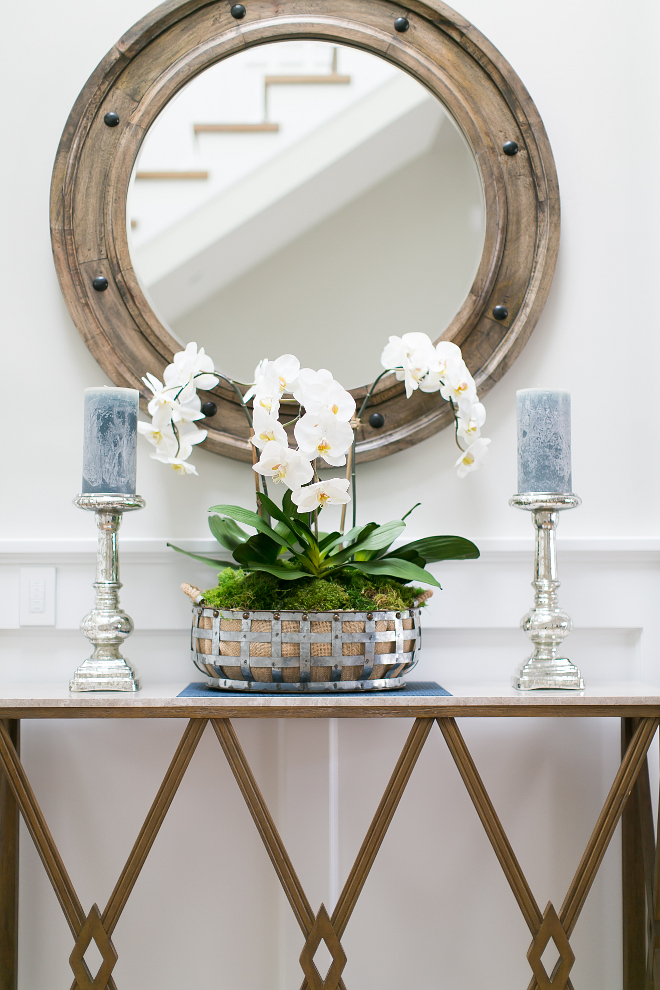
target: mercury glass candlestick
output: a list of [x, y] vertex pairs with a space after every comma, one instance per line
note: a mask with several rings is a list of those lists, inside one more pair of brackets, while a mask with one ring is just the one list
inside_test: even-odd
[[120, 647], [133, 630], [133, 620], [120, 608], [118, 592], [120, 588], [117, 533], [124, 512], [144, 508], [145, 502], [139, 495], [100, 493], [96, 494], [80, 494], [73, 503], [83, 509], [95, 512], [98, 529], [98, 543], [94, 607], [83, 619], [80, 626], [81, 630], [94, 646], [93, 654], [79, 666], [70, 682], [70, 691], [136, 691], [140, 687], [133, 671], [120, 652]]
[[515, 494], [508, 504], [532, 512], [536, 539], [534, 579], [532, 585], [535, 590], [534, 607], [521, 619], [521, 627], [531, 638], [535, 650], [523, 664], [514, 678], [514, 687], [520, 690], [551, 689], [583, 690], [584, 683], [579, 669], [560, 652], [563, 641], [571, 632], [572, 622], [567, 613], [559, 606], [557, 593], [560, 583], [557, 579], [556, 532], [559, 511], [572, 508], [581, 504], [581, 499], [576, 494], [544, 493]]
[[577, 667], [560, 654], [562, 642], [572, 629], [571, 618], [559, 606], [557, 592], [556, 530], [560, 511], [578, 506], [582, 501], [572, 491], [571, 438], [571, 396], [566, 390], [545, 390], [537, 388], [520, 390], [516, 393], [517, 405], [518, 455], [518, 494], [511, 499], [509, 504], [532, 512], [535, 534], [534, 607], [521, 619], [521, 627], [530, 637], [534, 646], [534, 653], [520, 668], [514, 680], [514, 686], [521, 690], [548, 689], [584, 689], [584, 683]]

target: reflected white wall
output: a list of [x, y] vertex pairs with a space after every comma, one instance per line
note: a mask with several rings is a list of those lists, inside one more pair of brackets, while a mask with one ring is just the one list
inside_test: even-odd
[[380, 353], [389, 336], [415, 330], [437, 339], [462, 305], [477, 271], [483, 243], [482, 195], [478, 176], [465, 143], [454, 127], [447, 122], [432, 149], [392, 175], [175, 322], [173, 327], [180, 340], [195, 340], [212, 354], [221, 369], [243, 381], [251, 381], [255, 366], [264, 357], [294, 352], [304, 366], [327, 367], [345, 387], [352, 388], [374, 380], [381, 370]]

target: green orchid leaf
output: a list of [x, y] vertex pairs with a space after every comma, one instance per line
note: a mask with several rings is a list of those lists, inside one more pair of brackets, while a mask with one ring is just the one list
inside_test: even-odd
[[228, 505], [217, 505], [212, 507], [207, 511], [215, 512], [247, 525], [270, 537], [283, 546], [289, 546], [286, 540], [278, 533], [256, 513], [238, 506]]
[[377, 523], [370, 523], [361, 528], [357, 537], [350, 545], [346, 545], [345, 540], [343, 549], [325, 557], [326, 563], [336, 566], [351, 559], [356, 552], [356, 550], [379, 528]]
[[280, 565], [274, 565], [254, 563], [250, 565], [250, 569], [256, 571], [263, 571], [283, 580], [296, 580], [310, 577], [310, 573], [306, 571], [298, 570]]
[[402, 517], [402, 521], [405, 521], [412, 513], [415, 509], [421, 505], [421, 503], [417, 503]]
[[428, 584], [441, 588], [441, 586], [432, 574], [425, 570], [406, 560], [391, 557], [367, 562], [356, 561], [347, 566], [367, 574], [382, 576], [390, 576], [407, 582], [416, 581]]
[[291, 538], [290, 537], [291, 532], [289, 526], [283, 523], [278, 521], [274, 528], [277, 533], [285, 539]]
[[210, 530], [217, 541], [228, 550], [233, 551], [239, 545], [244, 542], [249, 538], [249, 534], [244, 531], [232, 520], [215, 515], [211, 515], [208, 520]]
[[368, 551], [375, 551], [388, 548], [405, 528], [405, 524], [400, 520], [395, 520], [380, 526], [376, 524], [369, 524], [351, 545], [326, 559], [334, 565], [349, 560], [359, 552], [360, 556], [358, 559], [370, 559], [361, 555]]
[[360, 547], [360, 550], [367, 550], [382, 549], [388, 547], [401, 533], [405, 528], [405, 523], [401, 520], [394, 520], [378, 527], [367, 535], [366, 539], [359, 538], [355, 545]]
[[335, 545], [343, 539], [342, 534], [336, 532], [325, 534], [319, 534], [319, 551], [323, 552], [326, 548], [330, 548]]
[[445, 560], [475, 559], [480, 556], [480, 552], [474, 543], [464, 538], [453, 536], [435, 536], [414, 541], [396, 549], [389, 555], [381, 559], [386, 559], [390, 556], [401, 557], [404, 552], [412, 551], [423, 558], [428, 563]]
[[262, 493], [258, 493], [258, 498], [260, 503], [269, 514], [280, 523], [287, 528], [290, 534], [297, 538], [298, 536], [294, 523], [273, 501]]
[[309, 513], [300, 513], [291, 496], [291, 492], [288, 488], [283, 497], [282, 504], [282, 510], [289, 519], [308, 524], [309, 517]]
[[218, 566], [219, 568], [228, 567], [234, 569], [238, 569], [238, 565], [232, 562], [219, 559], [216, 559], [196, 554], [178, 547], [168, 542], [167, 546], [182, 554], [184, 554], [217, 570]]
[[251, 568], [254, 562], [272, 564], [276, 563], [281, 546], [264, 534], [256, 534], [244, 543], [239, 545], [233, 552], [233, 556], [236, 561], [243, 566]]
[[381, 556], [375, 555], [379, 559], [387, 559], [391, 556], [411, 562], [422, 568], [426, 566], [427, 561], [413, 548], [411, 550], [410, 546], [404, 546], [392, 551], [391, 555], [386, 554]]
[[[281, 509], [267, 497], [260, 493], [258, 496], [260, 502], [269, 512], [272, 516], [288, 528], [303, 549], [317, 548], [317, 542], [312, 532], [306, 524], [302, 521], [302, 516], [295, 519], [289, 519]], [[292, 549], [292, 543], [288, 544]]]
[[[324, 548], [326, 554], [337, 545], [340, 543], [347, 545], [353, 542], [367, 527], [362, 525], [354, 527], [345, 534], [332, 534], [336, 537]], [[376, 527], [377, 523], [369, 523], [368, 526], [372, 529]]]

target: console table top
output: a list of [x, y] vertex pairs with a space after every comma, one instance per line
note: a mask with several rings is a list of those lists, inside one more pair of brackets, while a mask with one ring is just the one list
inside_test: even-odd
[[281, 694], [270, 697], [237, 694], [233, 697], [209, 695], [208, 699], [176, 697], [188, 684], [183, 682], [146, 684], [137, 694], [106, 692], [70, 694], [65, 684], [0, 684], [0, 718], [202, 718], [359, 717], [603, 717], [660, 716], [660, 687], [627, 681], [590, 686], [582, 692], [552, 691], [519, 692], [505, 683], [444, 685], [452, 697], [397, 697], [398, 692], [301, 696]]

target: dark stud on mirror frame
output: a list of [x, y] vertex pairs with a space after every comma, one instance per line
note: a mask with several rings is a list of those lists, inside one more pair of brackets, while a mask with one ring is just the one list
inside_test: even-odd
[[242, 4], [234, 4], [231, 8], [230, 12], [233, 17], [238, 20], [242, 19], [246, 13], [246, 7]]
[[377, 429], [382, 428], [385, 422], [384, 416], [380, 412], [375, 412], [370, 415], [369, 419], [369, 423], [372, 428]]
[[107, 279], [103, 276], [98, 276], [92, 280], [92, 286], [96, 291], [101, 292], [107, 289], [109, 284]]
[[506, 319], [509, 315], [507, 307], [500, 305], [496, 305], [493, 309], [492, 314], [495, 319], [501, 321]]
[[205, 401], [201, 406], [201, 411], [205, 417], [212, 417], [216, 415], [217, 411], [217, 405], [212, 401]]
[[406, 32], [409, 28], [409, 20], [405, 17], [402, 16], [397, 18], [394, 23], [395, 30], [400, 33]]
[[519, 149], [517, 142], [511, 140], [506, 142], [503, 146], [503, 150], [504, 154], [510, 157], [514, 156], [518, 153]]
[[105, 114], [103, 119], [105, 124], [109, 127], [114, 127], [118, 125], [120, 121], [118, 114], [114, 112], [109, 112]]

